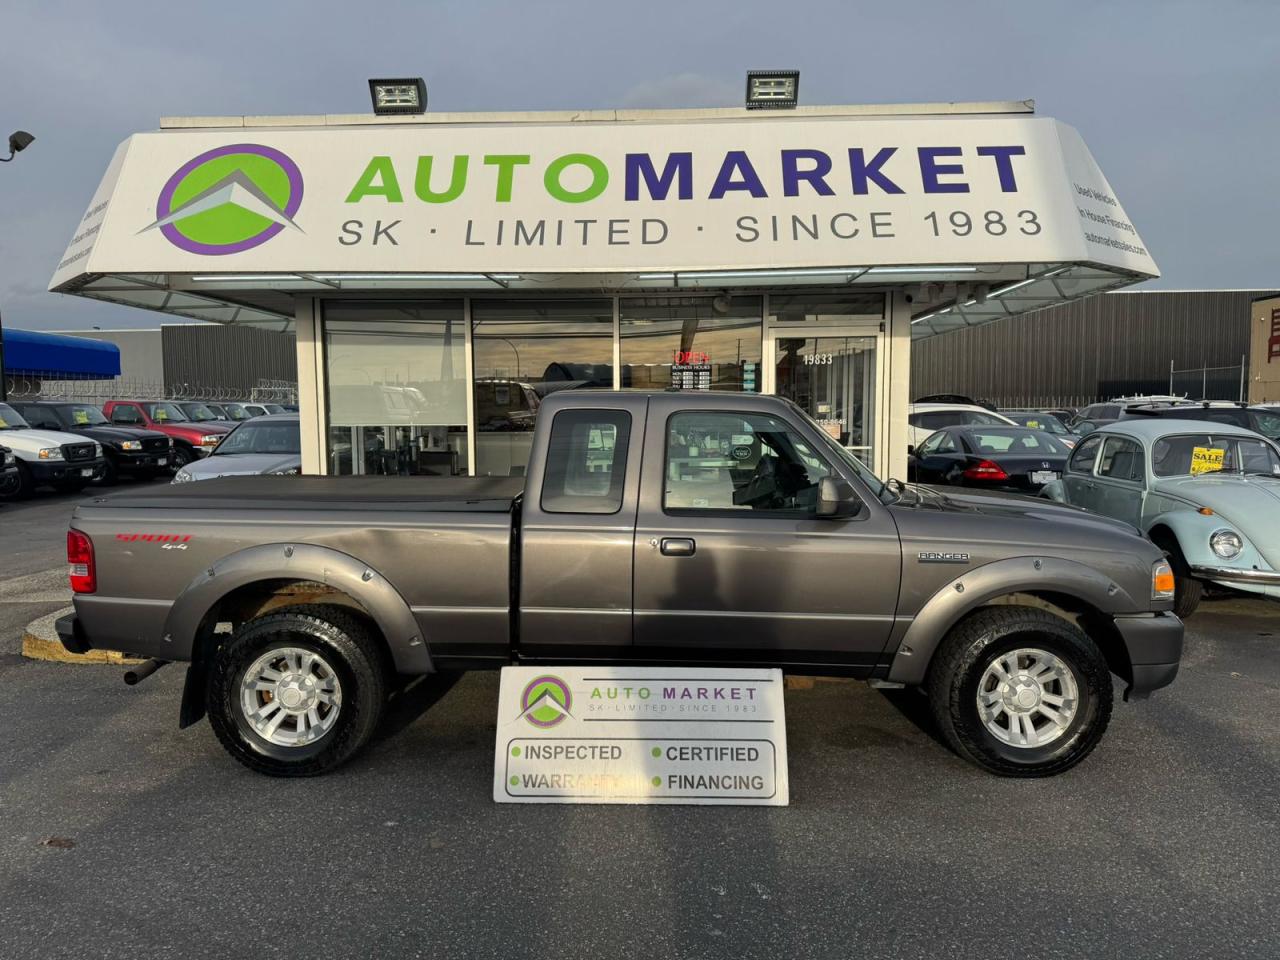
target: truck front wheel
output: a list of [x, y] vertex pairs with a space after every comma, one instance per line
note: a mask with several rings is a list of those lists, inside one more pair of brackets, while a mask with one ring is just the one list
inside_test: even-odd
[[941, 643], [930, 669], [927, 685], [934, 717], [946, 741], [959, 754], [994, 774], [1015, 777], [1042, 777], [1064, 772], [1089, 755], [1106, 730], [1112, 707], [1112, 683], [1107, 661], [1095, 643], [1074, 624], [1047, 612], [1032, 607], [1004, 606], [981, 610], [960, 623]]
[[339, 606], [299, 606], [282, 608], [243, 624], [217, 652], [208, 676], [207, 704], [214, 733], [232, 756], [256, 772], [283, 777], [315, 776], [337, 767], [367, 743], [376, 728], [386, 697], [386, 669], [380, 645], [361, 621]]

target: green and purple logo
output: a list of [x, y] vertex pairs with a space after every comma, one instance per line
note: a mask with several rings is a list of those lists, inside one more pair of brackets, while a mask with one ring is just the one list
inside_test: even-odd
[[521, 712], [516, 719], [524, 718], [534, 726], [543, 729], [554, 727], [571, 715], [572, 695], [568, 684], [560, 678], [552, 675], [545, 675], [534, 678], [524, 689], [521, 696]]
[[157, 201], [156, 220], [141, 232], [158, 228], [169, 241], [182, 250], [203, 255], [227, 255], [255, 248], [287, 228], [301, 232], [294, 219], [303, 198], [303, 180], [297, 164], [282, 152], [263, 145], [246, 143], [219, 147], [196, 156], [174, 173], [165, 184]]

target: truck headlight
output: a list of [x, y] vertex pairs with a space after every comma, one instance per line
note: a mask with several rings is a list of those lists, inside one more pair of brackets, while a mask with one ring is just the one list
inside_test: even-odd
[[193, 476], [184, 469], [182, 469], [176, 472], [171, 482], [174, 483], [192, 482]]
[[42, 460], [64, 460], [60, 447], [51, 447], [49, 448], [41, 448], [38, 452], [38, 458]]
[[94, 454], [95, 458], [101, 458], [103, 455], [103, 449], [101, 444], [95, 442], [94, 447]]
[[1151, 596], [1153, 600], [1160, 600], [1173, 599], [1176, 587], [1172, 568], [1167, 560], [1160, 560], [1153, 564], [1152, 571], [1152, 591]]
[[1239, 556], [1243, 548], [1243, 541], [1239, 534], [1229, 529], [1224, 529], [1213, 532], [1209, 539], [1209, 544], [1213, 552], [1219, 557], [1226, 560], [1232, 560]]
[[125, 440], [120, 445], [122, 450], [142, 450], [142, 445], [141, 441], [133, 440]]
[[215, 446], [221, 439], [221, 435], [205, 435], [201, 437], [200, 445], [205, 446]]

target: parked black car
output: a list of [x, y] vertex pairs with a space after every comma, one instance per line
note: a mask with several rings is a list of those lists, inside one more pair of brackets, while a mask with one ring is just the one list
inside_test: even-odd
[[942, 429], [932, 434], [910, 453], [908, 460], [908, 479], [912, 482], [972, 487], [1034, 495], [1046, 484], [1058, 479], [1062, 474], [1069, 451], [1060, 441], [1043, 431], [1017, 427], [985, 426], [956, 426]]
[[1280, 409], [1231, 403], [1205, 401], [1198, 404], [1182, 404], [1176, 405], [1156, 404], [1128, 407], [1123, 411], [1121, 419], [1134, 419], [1158, 417], [1228, 424], [1251, 430], [1280, 443]]
[[111, 424], [98, 407], [91, 404], [66, 401], [11, 401], [12, 405], [33, 428], [77, 434], [93, 439], [101, 445], [105, 461], [101, 478], [104, 483], [114, 483], [121, 475], [150, 480], [173, 465], [172, 442], [169, 437], [157, 431]]

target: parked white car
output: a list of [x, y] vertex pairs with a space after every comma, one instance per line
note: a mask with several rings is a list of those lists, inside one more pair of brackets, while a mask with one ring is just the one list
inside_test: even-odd
[[941, 402], [916, 402], [908, 406], [909, 442], [914, 448], [937, 430], [951, 426], [1019, 426], [1012, 419], [976, 404]]
[[0, 438], [17, 461], [17, 482], [7, 488], [6, 498], [21, 498], [29, 495], [37, 486], [50, 486], [61, 491], [78, 491], [101, 474], [105, 463], [101, 445], [83, 436], [57, 431], [31, 428], [23, 417], [8, 404], [0, 403]]

